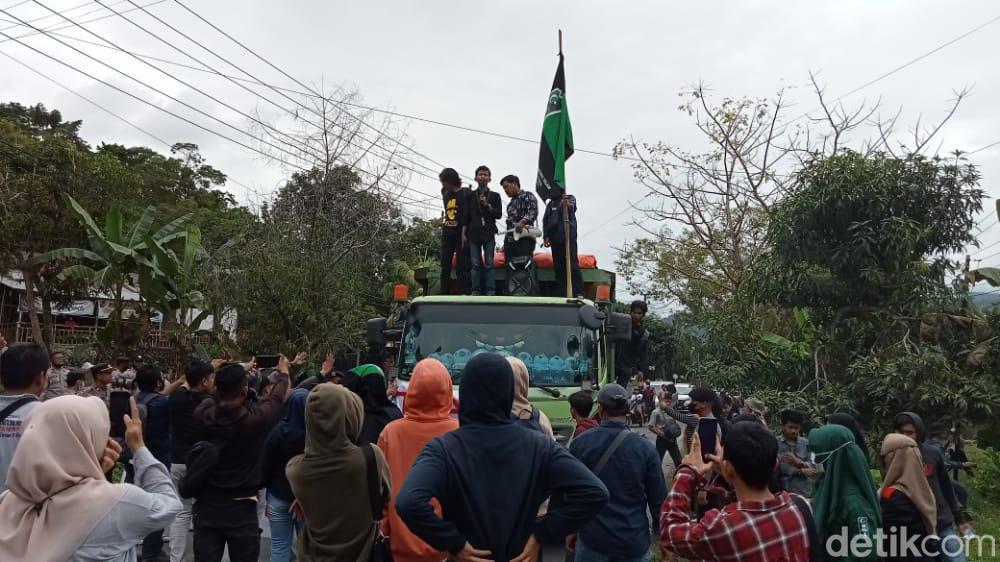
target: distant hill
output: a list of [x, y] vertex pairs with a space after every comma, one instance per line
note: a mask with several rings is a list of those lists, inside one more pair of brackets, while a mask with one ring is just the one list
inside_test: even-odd
[[981, 309], [988, 309], [1000, 305], [1000, 292], [986, 291], [988, 292], [972, 293], [970, 295], [974, 303]]

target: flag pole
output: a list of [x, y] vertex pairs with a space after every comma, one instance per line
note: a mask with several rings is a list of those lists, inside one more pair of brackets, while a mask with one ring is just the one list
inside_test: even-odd
[[[572, 241], [570, 237], [570, 230], [569, 209], [567, 194], [567, 186], [563, 185], [562, 211], [563, 219], [564, 241], [565, 268], [566, 276], [566, 298], [573, 298], [571, 259]], [[558, 32], [559, 55], [561, 59], [563, 55], [563, 40], [561, 28]]]

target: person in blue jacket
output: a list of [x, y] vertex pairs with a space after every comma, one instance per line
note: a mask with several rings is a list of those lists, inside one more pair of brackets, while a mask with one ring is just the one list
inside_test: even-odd
[[[484, 353], [472, 358], [464, 370], [459, 395], [459, 429], [430, 441], [413, 465], [396, 501], [397, 513], [412, 532], [435, 549], [448, 552], [463, 560], [477, 558], [506, 562], [516, 559], [537, 559], [543, 542], [563, 539], [600, 513], [608, 501], [608, 489], [587, 467], [549, 437], [516, 424], [511, 414], [514, 397], [514, 376], [510, 364], [500, 354]], [[549, 495], [559, 495], [563, 500], [538, 517], [539, 507]], [[440, 517], [435, 511], [433, 499], [441, 505]]]

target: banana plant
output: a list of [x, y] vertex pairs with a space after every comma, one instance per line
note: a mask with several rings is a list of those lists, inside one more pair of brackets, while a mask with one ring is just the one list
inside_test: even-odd
[[810, 360], [821, 343], [820, 333], [810, 318], [806, 310], [796, 307], [793, 311], [796, 323], [803, 338], [797, 342], [775, 333], [767, 331], [762, 331], [760, 336], [763, 341], [798, 359], [805, 360]]
[[89, 248], [62, 248], [43, 253], [33, 257], [36, 264], [66, 260], [82, 262], [65, 268], [60, 274], [60, 279], [78, 279], [88, 283], [91, 287], [110, 291], [114, 298], [114, 308], [109, 318], [110, 340], [118, 344], [122, 339], [123, 289], [130, 275], [155, 269], [153, 262], [147, 255], [150, 240], [162, 245], [185, 236], [184, 226], [190, 221], [192, 215], [185, 215], [166, 224], [151, 234], [152, 228], [156, 220], [156, 206], [148, 206], [135, 223], [126, 229], [123, 210], [116, 206], [108, 209], [103, 230], [85, 208], [69, 195], [64, 195], [64, 202], [70, 214], [75, 217], [85, 230]]
[[[202, 292], [196, 288], [196, 265], [205, 255], [201, 242], [201, 231], [197, 225], [188, 224], [184, 236], [185, 242], [180, 256], [150, 235], [145, 236], [145, 242], [152, 260], [152, 267], [141, 269], [140, 274], [140, 285], [143, 296], [167, 317], [176, 321], [175, 342], [180, 351], [188, 353], [191, 349], [191, 337], [200, 333], [208, 332], [200, 329], [201, 323], [211, 314], [206, 308], [206, 300]], [[189, 320], [189, 316], [196, 310], [201, 311]]]

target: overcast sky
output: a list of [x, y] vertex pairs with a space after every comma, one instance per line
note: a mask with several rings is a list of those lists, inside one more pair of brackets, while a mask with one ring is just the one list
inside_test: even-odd
[[[796, 105], [788, 112], [791, 118], [816, 107], [807, 85], [810, 71], [817, 71], [831, 98], [849, 91], [999, 16], [1000, 5], [993, 1], [689, 2], [642, 1], [472, 2], [465, 0], [388, 2], [181, 0], [301, 82], [358, 89], [367, 104], [435, 120], [532, 139], [537, 138], [556, 61], [556, 29], [564, 30], [568, 100], [576, 147], [606, 152], [628, 136], [694, 148], [702, 143], [690, 117], [676, 110], [679, 91], [703, 80], [717, 97], [770, 96], [785, 86]], [[969, 152], [1000, 140], [1000, 75], [995, 64], [1000, 45], [999, 20], [843, 100], [848, 104], [881, 97], [887, 112], [902, 107], [905, 124], [942, 117], [955, 90], [972, 85], [972, 94], [940, 134], [944, 152], [958, 147]], [[287, 172], [250, 151], [144, 105], [0, 36], [0, 50], [127, 118], [168, 142], [197, 142], [208, 161], [251, 189], [228, 185], [240, 200], [258, 200], [281, 184]], [[627, 204], [645, 195], [628, 163], [580, 152], [568, 162], [568, 189], [578, 195], [582, 253], [596, 253], [600, 266], [613, 269], [616, 247], [640, 235]], [[408, 145], [469, 177], [478, 164], [489, 164], [496, 180], [506, 173], [518, 174], [526, 186], [532, 185], [537, 165], [538, 143], [512, 141], [416, 121], [407, 122]], [[0, 55], [0, 99], [37, 103], [61, 110], [65, 119], [84, 119], [83, 136], [90, 141], [146, 145], [165, 152], [165, 146]], [[262, 79], [284, 87], [298, 86], [195, 18], [172, 0], [135, 0], [156, 15]], [[248, 120], [118, 52], [70, 41], [80, 49], [242, 129], [249, 129]], [[224, 128], [76, 53], [43, 35], [22, 39], [38, 49], [217, 131]], [[133, 51], [191, 64], [190, 60], [115, 16], [84, 25], [101, 36]], [[266, 103], [215, 76], [159, 65], [246, 112], [273, 110]], [[228, 72], [237, 73], [139, 11], [126, 15], [198, 58]], [[984, 265], [1000, 265], [1000, 233], [990, 199], [981, 221]], [[1000, 144], [971, 157], [982, 168], [984, 188], [991, 198], [999, 195]], [[79, 0], [40, 0], [80, 23], [109, 13], [99, 5]], [[36, 2], [4, 0], [0, 5], [23, 20], [50, 14]], [[415, 174], [411, 188], [434, 194], [441, 186]], [[101, 0], [118, 11], [133, 7], [123, 0]], [[58, 33], [97, 41], [76, 27]], [[35, 26], [69, 25], [53, 15]], [[21, 36], [27, 29], [13, 25], [2, 32]], [[226, 134], [256, 145], [230, 129]]]

